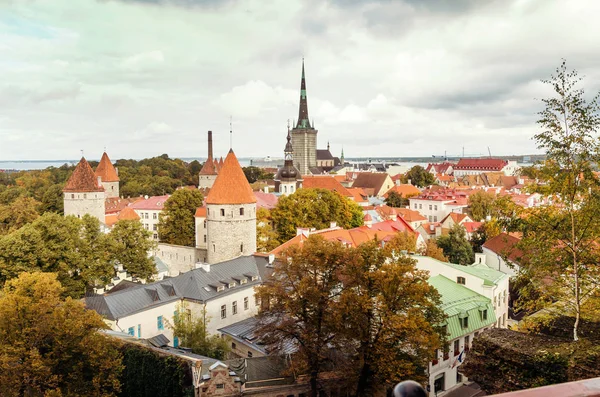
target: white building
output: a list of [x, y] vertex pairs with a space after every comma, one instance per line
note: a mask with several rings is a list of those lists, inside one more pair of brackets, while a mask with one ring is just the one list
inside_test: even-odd
[[429, 221], [427, 222], [440, 222], [452, 212], [461, 213], [469, 206], [466, 198], [458, 197], [433, 195], [426, 193], [419, 196], [409, 198], [410, 209], [417, 211]]
[[220, 328], [256, 315], [259, 307], [253, 289], [262, 282], [261, 274], [268, 263], [268, 257], [258, 256], [245, 256], [224, 262], [211, 265], [206, 265], [173, 278], [169, 278], [150, 284], [130, 284], [129, 288], [116, 292], [86, 298], [86, 306], [102, 315], [112, 330], [124, 332], [139, 338], [149, 338], [163, 333], [170, 341], [173, 346], [177, 346], [178, 342], [174, 337], [171, 327], [174, 315], [181, 309], [183, 315], [189, 315], [196, 319], [205, 319], [208, 333], [213, 334]]
[[504, 232], [493, 238], [486, 241], [482, 247], [483, 255], [485, 255], [485, 264], [489, 267], [510, 276], [515, 276], [519, 270], [519, 262], [524, 253], [516, 247], [520, 239]]
[[171, 195], [164, 195], [162, 196], [154, 196], [150, 197], [146, 196], [143, 200], [139, 200], [129, 206], [137, 213], [140, 218], [140, 221], [143, 225], [145, 229], [152, 232], [152, 237], [155, 241], [159, 241], [158, 233], [159, 216], [163, 209], [165, 203]]

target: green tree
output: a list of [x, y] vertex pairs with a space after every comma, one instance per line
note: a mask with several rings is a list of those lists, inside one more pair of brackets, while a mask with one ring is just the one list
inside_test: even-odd
[[256, 213], [257, 223], [257, 252], [269, 252], [271, 251], [282, 243], [278, 240], [278, 236], [273, 227], [273, 223], [269, 209], [263, 208], [259, 208]]
[[388, 196], [385, 200], [385, 204], [391, 207], [399, 208], [401, 207], [405, 207], [409, 205], [409, 201], [408, 199], [403, 197], [403, 195], [398, 193], [394, 191], [388, 192]]
[[321, 229], [329, 227], [331, 222], [336, 222], [338, 226], [345, 228], [357, 227], [363, 224], [363, 213], [361, 208], [358, 204], [343, 197], [338, 193], [323, 189], [300, 189], [294, 193], [280, 198], [276, 207], [271, 212], [274, 226], [280, 241], [286, 241], [295, 236], [298, 227], [303, 227]]
[[417, 237], [414, 233], [403, 232], [399, 233], [396, 233], [392, 239], [385, 243], [386, 250], [393, 252], [399, 255], [403, 251], [414, 253], [417, 248]]
[[142, 223], [137, 220], [121, 220], [115, 224], [109, 235], [112, 240], [112, 258], [119, 262], [128, 273], [135, 277], [150, 281], [156, 272], [156, 266], [152, 258], [148, 257], [149, 252], [156, 247], [156, 243], [150, 239], [152, 233], [144, 229]]
[[42, 213], [49, 212], [54, 212], [60, 214], [64, 214], [64, 205], [63, 192], [64, 184], [53, 184], [45, 190], [41, 198], [41, 206], [40, 210]]
[[476, 221], [480, 221], [485, 220], [487, 216], [492, 216], [492, 209], [495, 198], [495, 194], [484, 191], [477, 191], [469, 196], [468, 201], [469, 208], [471, 215], [472, 219]]
[[474, 263], [474, 253], [471, 244], [467, 239], [464, 227], [456, 223], [449, 231], [447, 235], [438, 236], [436, 243], [443, 251], [448, 260], [452, 263], [464, 265], [469, 265]]
[[338, 313], [342, 314], [337, 320], [347, 341], [346, 348], [350, 348], [354, 359], [357, 376], [356, 396], [371, 396], [390, 388], [396, 383], [405, 379], [412, 379], [423, 383], [427, 382], [427, 369], [436, 349], [440, 347], [444, 339], [441, 326], [434, 326], [444, 322], [446, 316], [439, 307], [441, 303], [438, 292], [427, 283], [428, 272], [417, 270], [415, 260], [405, 255], [400, 255], [387, 244], [381, 249], [379, 241], [370, 241], [350, 250], [353, 254], [343, 270], [344, 288], [340, 298], [341, 309]]
[[100, 231], [98, 219], [86, 215], [81, 219], [71, 216], [65, 217], [55, 214], [47, 213], [12, 233], [0, 237], [0, 284], [18, 276], [22, 272], [27, 271], [31, 272], [36, 271], [57, 273], [57, 278], [62, 282], [66, 295], [77, 298], [82, 297], [87, 290], [98, 283], [107, 284], [114, 275], [114, 269], [109, 252], [110, 241], [108, 236]]
[[164, 208], [159, 217], [158, 233], [161, 241], [170, 244], [186, 246], [195, 246], [195, 220], [194, 216], [197, 208], [203, 206], [203, 195], [199, 190], [193, 189], [181, 189], [174, 192], [164, 204]]
[[201, 312], [199, 317], [194, 316], [183, 302], [177, 309], [176, 314], [173, 319], [173, 324], [167, 324], [173, 331], [174, 336], [178, 337], [181, 346], [191, 348], [193, 353], [202, 355], [218, 359], [224, 359], [230, 350], [227, 341], [216, 335], [209, 335], [206, 329], [210, 320], [206, 313], [205, 309]]
[[524, 218], [523, 236], [520, 247], [530, 254], [522, 269], [538, 287], [542, 295], [561, 301], [574, 314], [573, 339], [578, 340], [578, 328], [582, 312], [582, 304], [597, 288], [600, 277], [600, 251], [597, 244], [600, 233], [600, 223], [596, 220], [600, 206], [600, 182], [593, 169], [600, 161], [600, 142], [598, 138], [600, 123], [599, 93], [589, 103], [584, 97], [584, 90], [576, 87], [581, 80], [576, 71], [569, 71], [564, 60], [549, 80], [542, 80], [553, 89], [555, 95], [542, 101], [546, 107], [540, 112], [538, 123], [542, 130], [533, 136], [539, 148], [546, 151], [546, 160], [534, 169], [538, 183], [532, 186], [532, 190], [552, 199], [554, 206], [545, 206], [530, 210]]
[[0, 296], [0, 395], [8, 397], [27, 396], [116, 396], [120, 388], [119, 375], [122, 370], [121, 356], [115, 343], [98, 331], [108, 327], [96, 312], [86, 310], [81, 302], [69, 298], [62, 300], [63, 290], [55, 275], [50, 273], [22, 273], [19, 278], [9, 281]]
[[502, 232], [499, 222], [495, 219], [482, 223], [478, 228], [472, 235], [471, 239], [471, 243], [473, 247], [473, 252], [481, 253], [483, 244], [488, 240], [498, 235]]
[[435, 182], [435, 176], [420, 165], [416, 165], [411, 168], [403, 177], [403, 183], [407, 183], [410, 179], [411, 184], [420, 187], [425, 187], [431, 185]]
[[269, 347], [280, 351], [286, 343], [295, 343], [298, 347], [298, 371], [309, 374], [312, 397], [318, 396], [318, 376], [327, 363], [332, 363], [330, 349], [340, 347], [340, 325], [337, 320], [340, 290], [339, 273], [349, 258], [349, 252], [341, 244], [324, 240], [321, 236], [313, 235], [301, 246], [293, 246], [283, 253], [283, 258], [275, 264], [272, 277], [257, 289], [257, 295], [265, 304], [259, 315], [261, 328], [258, 334], [263, 336], [263, 342]]
[[34, 221], [39, 216], [37, 208], [39, 207], [39, 203], [34, 198], [21, 196], [15, 200], [9, 205], [4, 205], [0, 204], [0, 235], [9, 233], [18, 229], [25, 225]]

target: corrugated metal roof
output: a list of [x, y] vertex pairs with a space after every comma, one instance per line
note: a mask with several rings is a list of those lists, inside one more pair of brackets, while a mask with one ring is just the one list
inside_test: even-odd
[[[427, 257], [428, 260], [432, 260], [444, 265], [451, 267], [469, 274], [479, 278], [483, 280], [485, 285], [492, 286], [496, 285], [504, 278], [509, 276], [506, 274], [491, 268], [483, 264], [477, 264], [466, 266], [440, 261], [436, 259]], [[417, 260], [420, 255], [414, 255]]]
[[[441, 275], [432, 277], [427, 281], [440, 293], [442, 302], [441, 309], [445, 312], [448, 317], [447, 322], [448, 340], [452, 340], [480, 329], [491, 325], [496, 322], [496, 317], [493, 304], [490, 299], [471, 290]], [[460, 319], [466, 315], [468, 319], [467, 327], [462, 327]], [[483, 318], [484, 310], [486, 310], [486, 319]]]
[[[260, 338], [257, 336], [258, 320], [256, 317], [251, 317], [233, 324], [229, 325], [218, 330], [220, 332], [227, 335], [233, 339], [238, 341], [259, 351], [266, 355], [270, 354], [260, 342]], [[297, 346], [292, 340], [283, 341], [282, 350], [279, 352], [285, 354], [290, 354], [297, 351]]]
[[[265, 266], [269, 258], [257, 256], [244, 256], [216, 264], [211, 265], [209, 273], [202, 269], [195, 269], [177, 276], [150, 284], [142, 285], [108, 295], [86, 297], [86, 306], [111, 320], [115, 320], [156, 306], [182, 299], [191, 299], [204, 302], [208, 301], [218, 296], [222, 296], [231, 292], [250, 287], [262, 283], [259, 274], [259, 266]], [[257, 280], [252, 281], [250, 276], [247, 280], [247, 284], [239, 285], [219, 291], [210, 285], [222, 285], [220, 280], [231, 280], [235, 278], [247, 278], [242, 275], [258, 276]]]

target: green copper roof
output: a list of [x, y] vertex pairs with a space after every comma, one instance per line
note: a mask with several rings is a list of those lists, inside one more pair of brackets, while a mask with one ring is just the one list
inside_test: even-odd
[[479, 278], [483, 280], [485, 285], [489, 286], [493, 286], [497, 285], [504, 278], [509, 276], [506, 274], [491, 268], [490, 268], [484, 264], [477, 264], [465, 266], [437, 260], [431, 257], [430, 259], [440, 263], [447, 266], [451, 267], [469, 274]]
[[[496, 322], [496, 316], [493, 305], [490, 299], [471, 290], [441, 275], [432, 277], [427, 281], [440, 293], [442, 302], [441, 309], [445, 312], [448, 317], [447, 321], [448, 339], [450, 341], [457, 338], [493, 324]], [[468, 323], [467, 327], [462, 327], [460, 318], [468, 317]], [[483, 318], [484, 310], [486, 311], [486, 319]]]

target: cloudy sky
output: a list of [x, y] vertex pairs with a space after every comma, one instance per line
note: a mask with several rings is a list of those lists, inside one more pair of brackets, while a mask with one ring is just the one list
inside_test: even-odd
[[343, 145], [346, 156], [426, 156], [445, 153], [485, 154], [489, 145], [493, 154], [521, 154], [537, 152], [531, 137], [537, 129], [535, 122], [540, 101], [551, 93], [539, 80], [548, 77], [564, 58], [584, 76], [588, 93], [600, 89], [600, 22], [600, 0], [147, 0], [0, 0], [0, 159], [77, 159], [82, 148], [89, 159], [99, 158], [105, 146], [111, 158], [143, 158], [166, 153], [174, 157], [206, 157], [206, 130], [214, 130], [216, 154], [224, 154], [229, 147], [229, 117], [233, 118], [233, 147], [239, 157], [281, 156], [285, 141], [287, 119], [297, 119], [302, 56], [306, 63], [309, 114], [316, 124], [320, 148], [330, 141], [333, 153], [338, 156]]

